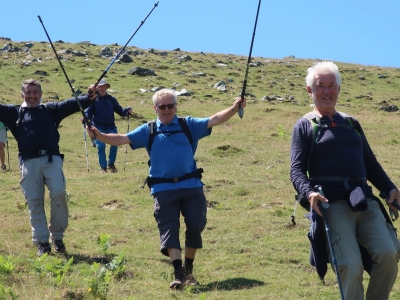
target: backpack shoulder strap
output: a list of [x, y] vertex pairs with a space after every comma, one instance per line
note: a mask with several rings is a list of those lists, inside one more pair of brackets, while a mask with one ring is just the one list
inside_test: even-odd
[[342, 117], [346, 119], [352, 128], [352, 129], [356, 131], [357, 134], [361, 136], [363, 133], [361, 126], [357, 119], [347, 114], [342, 112], [338, 112]]
[[149, 130], [148, 148], [149, 153], [151, 150], [152, 145], [156, 134], [157, 129], [156, 125], [156, 121], [154, 120], [147, 122]]
[[189, 129], [186, 119], [182, 117], [179, 117], [178, 120], [178, 122], [188, 139], [190, 144], [193, 145], [193, 138]]
[[[156, 122], [157, 121], [153, 120], [148, 122], [149, 132], [148, 146], [148, 150], [150, 153], [155, 136], [158, 134], [157, 129]], [[183, 132], [186, 136], [188, 139], [190, 144], [193, 145], [193, 138], [192, 136], [186, 120], [185, 118], [180, 117], [179, 116], [178, 121], [179, 124], [182, 129], [182, 131], [176, 131], [179, 132]]]

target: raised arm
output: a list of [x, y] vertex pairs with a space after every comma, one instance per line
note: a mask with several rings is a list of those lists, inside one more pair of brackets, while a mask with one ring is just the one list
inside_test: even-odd
[[238, 112], [239, 108], [240, 107], [244, 108], [246, 105], [246, 100], [244, 97], [243, 102], [241, 97], [237, 98], [233, 106], [217, 113], [210, 117], [208, 123], [208, 128], [219, 125], [227, 121], [234, 115]]
[[91, 129], [87, 128], [87, 131], [90, 137], [95, 138], [100, 141], [113, 146], [118, 146], [126, 144], [129, 144], [130, 142], [129, 138], [124, 134], [119, 134], [107, 133], [109, 134], [101, 133], [95, 126], [91, 126]]

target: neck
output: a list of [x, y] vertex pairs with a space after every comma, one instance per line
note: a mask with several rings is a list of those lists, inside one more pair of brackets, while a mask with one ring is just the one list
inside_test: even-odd
[[330, 118], [332, 120], [334, 115], [337, 113], [336, 109], [335, 108], [329, 109], [320, 109], [316, 107], [315, 106], [314, 110], [319, 116], [320, 117], [326, 116]]

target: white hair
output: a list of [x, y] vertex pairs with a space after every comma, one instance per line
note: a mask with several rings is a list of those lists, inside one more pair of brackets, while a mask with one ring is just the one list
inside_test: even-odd
[[331, 72], [335, 75], [337, 85], [340, 86], [341, 82], [341, 80], [339, 72], [337, 65], [332, 62], [328, 61], [323, 61], [315, 64], [311, 67], [308, 68], [307, 72], [306, 81], [306, 85], [311, 88], [313, 88], [314, 83], [315, 79], [315, 72], [320, 69], [327, 70]]
[[156, 106], [158, 104], [158, 100], [166, 96], [172, 96], [176, 105], [177, 101], [177, 97], [175, 91], [171, 89], [170, 89], [165, 88], [158, 91], [153, 95], [152, 99], [153, 103]]

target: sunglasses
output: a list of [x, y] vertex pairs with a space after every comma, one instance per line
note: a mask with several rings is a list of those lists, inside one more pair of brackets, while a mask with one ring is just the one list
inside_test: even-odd
[[175, 104], [176, 103], [171, 103], [173, 104], [159, 105], [158, 104], [158, 108], [161, 110], [165, 110], [168, 106], [168, 110], [169, 108], [170, 110], [174, 108]]

